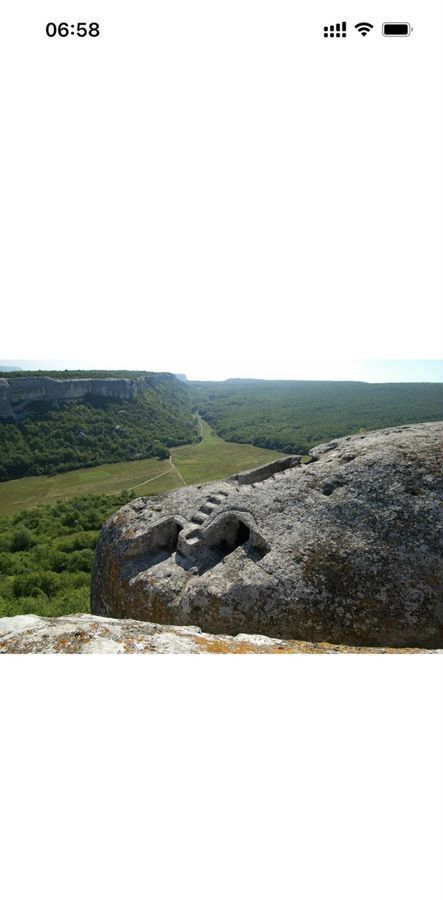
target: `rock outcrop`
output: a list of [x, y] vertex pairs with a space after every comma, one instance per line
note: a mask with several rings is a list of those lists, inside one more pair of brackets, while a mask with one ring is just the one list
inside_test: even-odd
[[12, 378], [0, 378], [0, 419], [18, 420], [25, 415], [30, 404], [42, 401], [53, 405], [77, 402], [93, 397], [107, 397], [123, 401], [133, 399], [138, 392], [149, 386], [155, 386], [160, 380], [175, 380], [175, 376], [165, 373], [154, 373], [137, 378], [73, 378], [59, 379], [48, 376], [23, 376]]
[[26, 615], [0, 619], [0, 653], [73, 654], [141, 653], [150, 654], [281, 654], [308, 653], [312, 654], [401, 652], [406, 653], [426, 652], [431, 653], [440, 651], [422, 651], [412, 648], [396, 651], [387, 649], [346, 647], [324, 643], [308, 643], [300, 641], [283, 641], [259, 635], [242, 634], [236, 636], [204, 634], [198, 627], [164, 626], [150, 623], [98, 617], [84, 614], [78, 614], [57, 618], [43, 618], [33, 615]]
[[285, 640], [325, 641], [347, 645], [443, 647], [441, 423], [425, 423], [354, 435], [312, 449], [313, 463], [289, 467], [255, 483], [240, 484], [236, 479], [180, 489], [154, 498], [139, 498], [120, 509], [103, 527], [97, 548], [92, 583], [92, 612], [99, 615], [177, 625], [194, 625], [214, 634], [258, 633]]

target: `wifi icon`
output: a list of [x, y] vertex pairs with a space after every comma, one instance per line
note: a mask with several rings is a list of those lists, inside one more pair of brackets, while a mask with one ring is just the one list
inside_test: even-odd
[[365, 36], [372, 30], [373, 26], [371, 23], [365, 22], [361, 22], [357, 24], [356, 23], [355, 27], [359, 33], [363, 36]]

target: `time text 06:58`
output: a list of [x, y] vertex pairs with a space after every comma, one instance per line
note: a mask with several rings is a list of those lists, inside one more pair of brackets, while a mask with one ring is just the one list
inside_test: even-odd
[[64, 37], [71, 36], [84, 37], [88, 36], [92, 37], [96, 37], [100, 35], [100, 25], [96, 22], [86, 23], [88, 22], [80, 22], [71, 24], [64, 22], [57, 24], [53, 22], [48, 22], [45, 29], [47, 37], [53, 37], [57, 36]]

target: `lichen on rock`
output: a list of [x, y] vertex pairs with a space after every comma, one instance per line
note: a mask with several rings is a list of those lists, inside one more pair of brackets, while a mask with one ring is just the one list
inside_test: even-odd
[[[0, 654], [215, 654], [285, 654], [306, 653], [315, 654], [399, 652], [410, 653], [422, 652], [412, 648], [395, 651], [387, 649], [346, 647], [324, 643], [310, 643], [299, 641], [284, 641], [260, 635], [240, 634], [236, 636], [205, 634], [199, 628], [191, 626], [170, 626], [144, 622], [99, 617], [86, 614], [75, 614], [56, 618], [45, 618], [34, 615], [28, 615], [0, 618]], [[423, 651], [431, 653], [440, 651]]]

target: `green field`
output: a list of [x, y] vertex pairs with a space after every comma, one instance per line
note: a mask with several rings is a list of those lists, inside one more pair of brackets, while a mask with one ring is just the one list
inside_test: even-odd
[[186, 445], [171, 449], [171, 460], [148, 459], [104, 465], [92, 468], [80, 469], [52, 476], [27, 477], [0, 483], [0, 515], [8, 515], [43, 504], [50, 504], [77, 496], [92, 494], [116, 494], [124, 490], [132, 490], [139, 496], [155, 494], [189, 484], [215, 480], [264, 463], [283, 455], [275, 451], [262, 449], [245, 444], [228, 443], [215, 435], [207, 424], [200, 419], [203, 441], [198, 444]]

